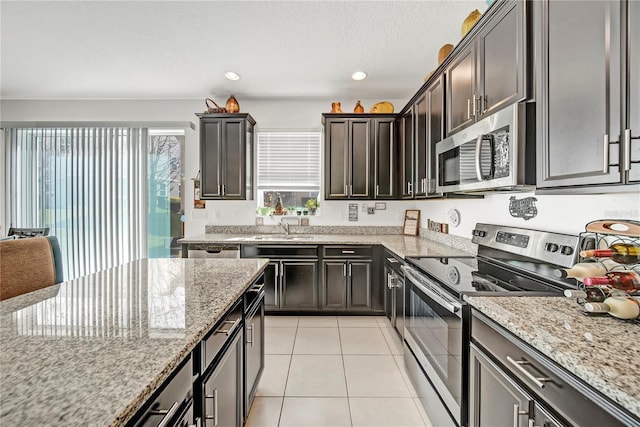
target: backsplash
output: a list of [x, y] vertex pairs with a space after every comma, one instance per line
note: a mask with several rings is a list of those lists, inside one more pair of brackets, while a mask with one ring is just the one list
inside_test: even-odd
[[[289, 230], [290, 234], [338, 234], [361, 235], [369, 234], [370, 235], [394, 235], [401, 234], [402, 227], [398, 226], [303, 226], [291, 225]], [[279, 225], [264, 225], [260, 226], [250, 225], [205, 225], [205, 234], [225, 233], [240, 234], [277, 234], [284, 233], [284, 229]]]

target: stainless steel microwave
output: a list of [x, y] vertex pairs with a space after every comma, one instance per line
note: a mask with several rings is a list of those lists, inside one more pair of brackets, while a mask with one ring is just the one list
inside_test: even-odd
[[534, 126], [530, 122], [533, 107], [524, 103], [517, 103], [503, 109], [436, 144], [437, 192], [479, 192], [493, 190], [531, 190], [535, 188], [535, 137], [532, 133]]

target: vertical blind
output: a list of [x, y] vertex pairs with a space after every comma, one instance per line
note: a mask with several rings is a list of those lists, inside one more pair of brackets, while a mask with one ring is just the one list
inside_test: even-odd
[[321, 160], [320, 153], [322, 132], [257, 132], [257, 177], [258, 189], [277, 189], [282, 190], [291, 189], [320, 190], [320, 170]]
[[142, 128], [112, 127], [87, 127], [83, 128], [7, 128], [5, 141], [7, 220], [13, 227], [50, 227], [50, 234], [58, 236], [61, 247], [65, 281], [146, 256], [147, 172], [147, 130]]

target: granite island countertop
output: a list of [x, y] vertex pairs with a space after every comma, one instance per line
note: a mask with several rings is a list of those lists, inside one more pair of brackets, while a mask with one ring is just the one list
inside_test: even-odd
[[299, 245], [309, 244], [324, 245], [336, 244], [347, 245], [381, 245], [403, 259], [409, 256], [434, 256], [438, 257], [457, 256], [470, 256], [470, 253], [458, 248], [420, 237], [395, 234], [291, 234], [287, 236], [280, 234], [264, 234], [269, 240], [245, 240], [257, 234], [221, 233], [208, 233], [181, 239], [180, 244], [200, 244], [204, 243], [253, 245], [260, 244], [276, 244]]
[[480, 297], [464, 296], [466, 300], [474, 307], [592, 387], [606, 395], [640, 419], [640, 325], [608, 316], [598, 317], [589, 317], [580, 313], [580, 307], [574, 299], [558, 297]]
[[116, 426], [124, 424], [152, 394], [265, 268], [267, 261], [259, 259], [225, 260], [197, 259], [144, 259], [0, 302], [0, 424], [62, 426], [75, 425]]

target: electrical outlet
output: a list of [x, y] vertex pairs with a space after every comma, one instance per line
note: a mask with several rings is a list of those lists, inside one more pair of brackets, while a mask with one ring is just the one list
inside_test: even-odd
[[192, 211], [192, 220], [206, 220], [208, 219], [207, 212], [205, 209], [197, 209]]
[[375, 213], [375, 207], [368, 207], [367, 209], [367, 213], [370, 215], [374, 215]]
[[434, 221], [428, 219], [427, 225], [427, 229], [430, 231], [442, 233], [448, 234], [448, 224], [446, 224]]

